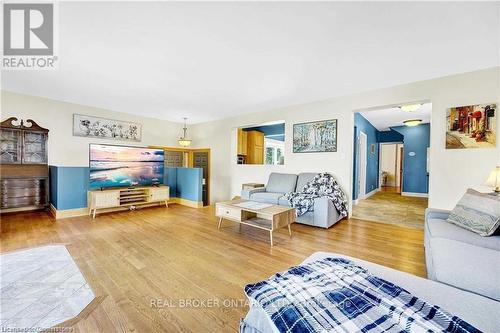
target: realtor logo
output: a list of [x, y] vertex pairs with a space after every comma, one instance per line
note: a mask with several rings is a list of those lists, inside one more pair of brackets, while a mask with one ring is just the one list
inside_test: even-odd
[[2, 69], [54, 69], [57, 58], [55, 55], [55, 26], [54, 3], [3, 3], [3, 50]]

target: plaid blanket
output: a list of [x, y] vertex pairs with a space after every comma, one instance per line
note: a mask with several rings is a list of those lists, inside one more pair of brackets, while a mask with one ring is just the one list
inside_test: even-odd
[[368, 273], [368, 271], [348, 260], [340, 258], [325, 258], [325, 259], [294, 267], [285, 272], [277, 274], [267, 280], [245, 286], [245, 292], [252, 303], [257, 302], [270, 317], [280, 332], [441, 332], [481, 332], [468, 323], [436, 306], [422, 300], [400, 287]]
[[344, 217], [348, 215], [347, 202], [347, 197], [342, 189], [333, 176], [328, 173], [320, 173], [305, 185], [301, 192], [291, 192], [284, 194], [285, 197], [296, 210], [296, 215], [301, 216], [310, 211], [314, 211], [314, 200], [317, 198], [325, 197], [332, 201], [332, 202], [341, 216]]

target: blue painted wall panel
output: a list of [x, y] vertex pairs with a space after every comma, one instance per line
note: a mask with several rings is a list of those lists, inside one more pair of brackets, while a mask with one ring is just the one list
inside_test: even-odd
[[170, 196], [171, 197], [177, 197], [177, 168], [173, 167], [169, 167], [164, 169], [164, 184], [168, 186], [169, 186]]
[[49, 185], [50, 197], [49, 199], [51, 204], [56, 208], [57, 208], [57, 186], [58, 182], [57, 171], [57, 167], [55, 166], [49, 166]]
[[285, 125], [286, 124], [283, 123], [279, 124], [259, 126], [243, 129], [246, 131], [256, 130], [257, 131], [263, 132], [265, 137], [269, 137], [269, 138], [281, 141], [285, 141]]
[[197, 202], [202, 201], [202, 182], [203, 170], [200, 168], [177, 168], [177, 197]]
[[57, 167], [57, 204], [56, 208], [60, 210], [80, 208], [87, 207], [87, 191], [89, 187], [89, 167]]
[[377, 138], [378, 142], [380, 143], [399, 142], [403, 142], [404, 138], [402, 134], [392, 129], [388, 131], [378, 131]]
[[[362, 131], [367, 135], [367, 164], [366, 187], [365, 192], [368, 193], [378, 188], [379, 176], [378, 168], [379, 146], [377, 139], [378, 131], [374, 126], [359, 113], [355, 113], [354, 118], [355, 130], [356, 128], [355, 137], [356, 141]], [[353, 198], [354, 200], [358, 198], [358, 188], [357, 184], [359, 177], [359, 167], [357, 161], [357, 153], [354, 156], [354, 175]], [[371, 145], [375, 144], [375, 149], [374, 153], [371, 153]]]
[[[56, 209], [61, 210], [80, 208], [87, 208], [87, 192], [89, 188], [89, 167], [69, 167], [49, 166], [50, 176], [50, 201]], [[202, 201], [202, 169], [196, 168], [165, 168], [165, 174], [164, 183], [170, 187], [170, 193], [171, 197], [177, 197], [194, 201]]]
[[[403, 182], [403, 192], [424, 193], [428, 193], [428, 174], [426, 169], [427, 161], [427, 148], [430, 147], [430, 124], [424, 124], [413, 127], [401, 126], [392, 128], [396, 131], [402, 134], [404, 137]], [[409, 156], [410, 151], [416, 154], [413, 156]]]

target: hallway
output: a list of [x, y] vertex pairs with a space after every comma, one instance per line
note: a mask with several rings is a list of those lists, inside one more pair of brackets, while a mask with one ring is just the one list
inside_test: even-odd
[[402, 196], [397, 192], [398, 188], [394, 187], [382, 187], [382, 190], [376, 193], [370, 197], [364, 200], [359, 200], [358, 204], [353, 206], [353, 218], [361, 219], [418, 229], [423, 229], [424, 225], [424, 214], [428, 204], [428, 198]]

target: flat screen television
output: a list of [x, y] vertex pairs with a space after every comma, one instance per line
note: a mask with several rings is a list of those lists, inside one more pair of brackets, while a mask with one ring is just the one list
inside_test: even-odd
[[109, 145], [99, 144], [90, 144], [89, 149], [89, 156], [90, 176], [89, 185], [91, 189], [114, 187], [128, 187], [152, 185], [162, 184], [164, 176], [164, 151], [161, 149], [156, 149], [128, 146]]

